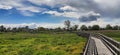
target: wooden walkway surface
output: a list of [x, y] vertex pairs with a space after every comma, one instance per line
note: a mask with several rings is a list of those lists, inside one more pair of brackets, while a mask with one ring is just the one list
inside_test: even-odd
[[98, 55], [113, 55], [111, 51], [107, 48], [99, 38], [91, 37], [91, 40], [92, 38], [95, 42], [96, 48], [97, 46]]

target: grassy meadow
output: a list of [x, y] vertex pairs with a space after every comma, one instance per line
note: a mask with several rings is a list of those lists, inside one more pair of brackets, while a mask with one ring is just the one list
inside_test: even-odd
[[27, 33], [0, 33], [0, 55], [80, 55], [80, 54], [82, 51], [84, 47], [86, 40], [86, 39], [76, 35], [75, 33], [33, 33], [35, 34]]

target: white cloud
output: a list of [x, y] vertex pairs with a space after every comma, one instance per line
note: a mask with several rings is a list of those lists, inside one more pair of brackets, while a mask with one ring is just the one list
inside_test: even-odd
[[[60, 16], [72, 18], [77, 18], [77, 19], [82, 16], [86, 16], [91, 12], [91, 14], [94, 15], [100, 15], [100, 14], [106, 17], [114, 17], [114, 18], [118, 16], [119, 17], [120, 17], [119, 13], [120, 14], [119, 8], [120, 10], [120, 0], [0, 0], [0, 9], [6, 9], [6, 10], [10, 9], [15, 8], [15, 9], [20, 11], [20, 13], [26, 16], [32, 16], [35, 14], [33, 13], [38, 13], [43, 11], [43, 14], [45, 14], [45, 13], [57, 16]], [[47, 7], [44, 7], [43, 9], [42, 5], [46, 5], [50, 7], [52, 7], [50, 8], [54, 10], [50, 10]], [[53, 9], [57, 7], [60, 11], [61, 10], [64, 12], [59, 12], [57, 9]], [[49, 10], [47, 11], [46, 11], [47, 9]], [[27, 2], [29, 3], [24, 3]], [[94, 11], [92, 12], [90, 11]], [[36, 5], [38, 6], [35, 6]]]
[[101, 27], [106, 27], [106, 25], [110, 24], [112, 26], [119, 25], [120, 27], [120, 23], [119, 23], [114, 20], [111, 22], [106, 22], [106, 21], [102, 19], [98, 19], [95, 21], [85, 23], [81, 22], [79, 23], [81, 27], [81, 25], [91, 26], [94, 25], [99, 25]]
[[[4, 25], [5, 27], [10, 27], [13, 28], [13, 27], [25, 27], [25, 26], [29, 26], [30, 28], [45, 27], [45, 28], [57, 28], [57, 27], [60, 27], [63, 28], [63, 27], [66, 27], [64, 26], [64, 21], [61, 22], [60, 23], [21, 23], [21, 24], [0, 24], [0, 25]], [[105, 27], [107, 24], [111, 24], [112, 26], [115, 26], [115, 25], [120, 25], [119, 21], [117, 19], [116, 20], [113, 20], [113, 22], [106, 22], [105, 20], [102, 19], [97, 19], [96, 21], [92, 21], [92, 22], [86, 22], [86, 23], [80, 22], [78, 20], [75, 20], [73, 21], [71, 20], [71, 23], [73, 25], [77, 24], [78, 25], [81, 26], [81, 25], [92, 26], [92, 25], [100, 25], [100, 27]], [[114, 22], [114, 23], [113, 23]]]
[[117, 8], [119, 4], [120, 0], [94, 0], [95, 2], [105, 9], [112, 8]]
[[39, 13], [46, 10], [47, 9], [43, 8], [32, 6], [25, 6], [21, 7], [15, 9], [19, 10], [22, 15], [27, 16], [33, 16], [35, 12], [36, 13]]
[[0, 9], [4, 9], [8, 10], [9, 9], [13, 9], [11, 8], [13, 7], [9, 6], [0, 5]]
[[64, 11], [63, 16], [68, 17], [75, 18], [79, 18], [80, 17], [80, 13], [76, 12], [65, 12]]
[[56, 11], [46, 11], [44, 12], [43, 13], [43, 14], [47, 14], [45, 13], [57, 16], [62, 16], [62, 13], [60, 13]]
[[[15, 9], [20, 11], [20, 13], [26, 16], [30, 16], [30, 14], [32, 14], [42, 12], [42, 11], [47, 9], [43, 8], [42, 8], [31, 5], [28, 5], [22, 2], [25, 2], [22, 0], [0, 0], [0, 9], [4, 9], [8, 10], [9, 9], [15, 8]], [[23, 11], [24, 11], [24, 12], [23, 13]], [[32, 13], [32, 12], [33, 12], [34, 13]]]
[[0, 0], [0, 5], [13, 8], [13, 7], [17, 8], [15, 7], [21, 7], [25, 5], [23, 5], [21, 0]]
[[[48, 28], [55, 28], [59, 27], [63, 28], [64, 26], [64, 24], [62, 23], [55, 23], [57, 24], [53, 23], [25, 23], [21, 24], [0, 24], [1, 25], [3, 25], [8, 28], [9, 27], [13, 28], [16, 27], [22, 27], [29, 26], [31, 28], [43, 27]], [[97, 20], [99, 21], [95, 21], [88, 23], [82, 23], [75, 21], [73, 21], [74, 23], [80, 25], [78, 26], [84, 25], [89, 26], [96, 25], [100, 25], [100, 27], [104, 27], [108, 24], [112, 24], [110, 25], [115, 26], [117, 24], [108, 23], [110, 22], [105, 22], [102, 20]], [[119, 23], [119, 25], [120, 25], [120, 24]]]
[[3, 25], [8, 28], [9, 27], [13, 28], [16, 27], [22, 27], [29, 26], [31, 28], [43, 27], [48, 28], [52, 28], [63, 27], [65, 26], [61, 23], [55, 23], [57, 24], [53, 23], [24, 23], [20, 24], [0, 24], [1, 25]]
[[[102, 17], [107, 17], [111, 18], [112, 17], [117, 18], [115, 17], [120, 17], [119, 13], [120, 14], [119, 8], [120, 10], [120, 0], [27, 0], [34, 4], [41, 5], [39, 6], [46, 5], [51, 7], [55, 7], [53, 8], [57, 7], [58, 8], [59, 6], [60, 10], [65, 10], [63, 11], [69, 10], [76, 11], [76, 9], [78, 13], [87, 13], [91, 11], [94, 11], [101, 14], [102, 15], [104, 16]], [[71, 14], [71, 11], [70, 12]]]
[[37, 7], [31, 6], [27, 6], [29, 7], [23, 7], [17, 8], [18, 10], [25, 11], [36, 12], [41, 12], [39, 11], [43, 10]]
[[69, 10], [70, 11], [77, 11], [79, 10], [75, 8], [70, 6], [64, 6], [60, 8], [61, 10], [65, 11]]
[[41, 23], [38, 25], [46, 28], [55, 28], [59, 27], [63, 28], [64, 26], [64, 24], [62, 23]]
[[80, 16], [80, 14], [76, 12], [63, 12], [51, 11], [45, 11], [47, 12], [43, 12], [43, 14], [49, 14], [57, 16], [60, 16], [72, 18], [79, 18]]
[[98, 16], [102, 16], [100, 14], [93, 11], [91, 11], [85, 14], [87, 16], [91, 15]]
[[109, 23], [102, 20], [103, 19], [98, 19], [97, 21], [93, 21], [89, 23], [86, 24], [91, 26], [94, 25], [100, 25], [101, 27], [105, 27], [108, 23], [109, 25]]
[[33, 16], [34, 14], [32, 12], [24, 11], [20, 11], [21, 14], [25, 16]]
[[45, 5], [49, 6], [54, 7], [57, 5], [64, 5], [70, 0], [63, 0], [65, 1], [61, 0], [27, 0], [30, 2], [37, 5]]
[[78, 19], [83, 16], [92, 16], [90, 15], [95, 16], [100, 16], [100, 14], [98, 13], [94, 13], [96, 12], [92, 11], [85, 13], [78, 12], [72, 11], [71, 12], [69, 11], [70, 12], [64, 11], [65, 12], [52, 11], [46, 11], [42, 13], [45, 14], [49, 14], [57, 16], [61, 16], [66, 17]]

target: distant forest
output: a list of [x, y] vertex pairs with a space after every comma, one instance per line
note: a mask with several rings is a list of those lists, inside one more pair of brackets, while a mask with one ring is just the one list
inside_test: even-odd
[[119, 25], [111, 26], [110, 24], [106, 25], [107, 26], [103, 28], [98, 25], [88, 26], [84, 25], [83, 24], [80, 28], [79, 25], [75, 25], [71, 26], [71, 22], [68, 20], [67, 19], [64, 23], [65, 27], [63, 28], [60, 27], [56, 28], [48, 28], [40, 27], [32, 29], [28, 27], [30, 26], [21, 27], [17, 27], [11, 28], [12, 27], [7, 28], [2, 25], [0, 27], [0, 32], [35, 32], [48, 31], [82, 31], [95, 30], [120, 30], [120, 26]]

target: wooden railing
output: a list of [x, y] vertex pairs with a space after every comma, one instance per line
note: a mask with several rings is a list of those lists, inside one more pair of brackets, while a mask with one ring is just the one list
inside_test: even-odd
[[94, 43], [96, 42], [92, 39], [91, 38], [91, 34], [86, 32], [81, 32], [79, 33], [78, 34], [78, 35], [84, 37], [88, 39], [83, 50], [83, 53], [80, 55], [94, 55], [92, 54], [97, 55], [98, 54], [96, 45]]
[[[80, 36], [82, 36], [87, 38], [88, 40], [87, 41], [84, 49], [82, 55], [90, 55], [95, 54], [93, 55], [97, 55], [98, 52], [97, 51], [96, 45], [94, 43], [94, 39], [93, 41], [90, 37], [92, 36], [90, 35], [97, 37], [95, 38], [99, 38], [110, 51], [115, 55], [120, 55], [120, 42], [118, 42], [114, 40], [111, 38], [99, 33], [100, 34], [89, 33], [85, 32], [81, 32], [77, 34]], [[93, 48], [94, 45], [94, 50]], [[92, 54], [91, 54], [91, 53], [92, 53]]]
[[101, 38], [101, 39], [106, 46], [107, 46], [110, 51], [111, 49], [111, 53], [112, 51], [114, 55], [120, 55], [120, 42], [118, 42], [115, 40], [113, 40], [113, 39], [102, 34], [99, 34]]

